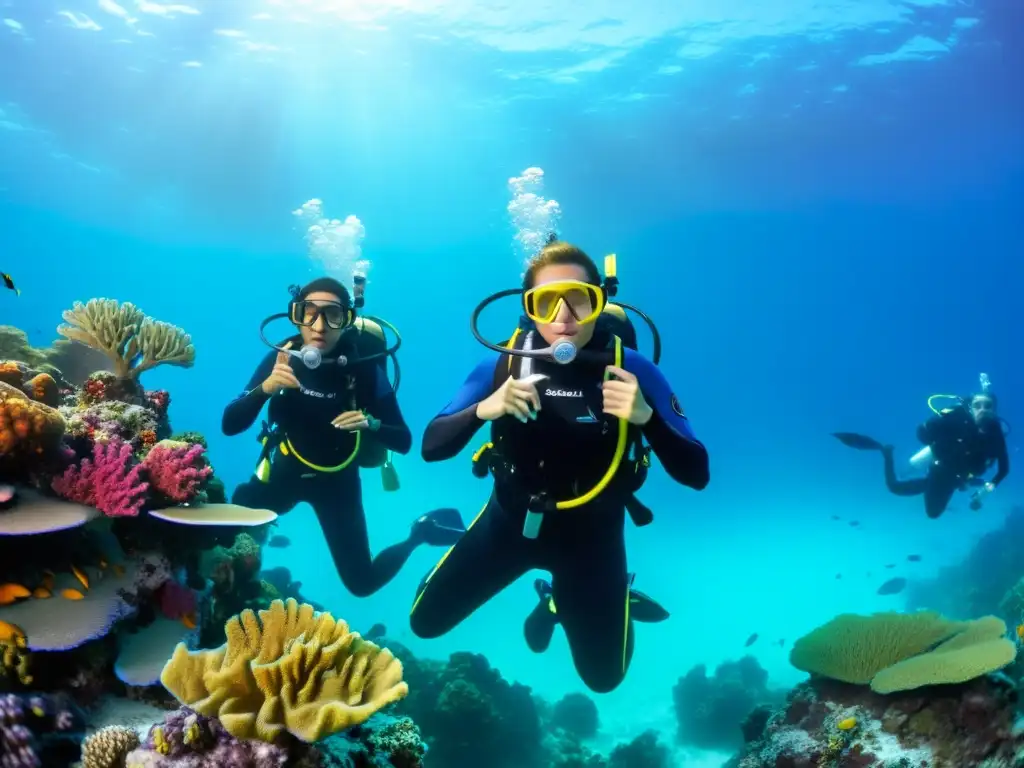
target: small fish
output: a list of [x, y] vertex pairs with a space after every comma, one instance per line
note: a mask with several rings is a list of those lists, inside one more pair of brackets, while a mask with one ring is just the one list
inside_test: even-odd
[[46, 599], [51, 597], [52, 593], [50, 589], [40, 586], [33, 590], [32, 597], [39, 599]]
[[72, 564], [71, 566], [71, 570], [74, 575], [81, 584], [87, 591], [89, 588], [89, 582], [88, 578], [83, 571], [76, 566]]
[[15, 285], [13, 279], [9, 273], [0, 272], [0, 277], [2, 277], [4, 285], [8, 289], [13, 291], [20, 296], [21, 291]]
[[920, 555], [916, 554], [910, 554], [912, 555], [908, 555], [907, 560], [911, 562], [920, 562], [922, 559]]
[[190, 630], [195, 629], [197, 625], [195, 613], [194, 612], [183, 615], [180, 619], [182, 623]]
[[268, 543], [268, 546], [274, 548], [284, 548], [290, 546], [291, 542], [287, 536], [280, 534], [272, 536]]
[[837, 515], [832, 515], [831, 518], [832, 521], [840, 521], [841, 519], [841, 517]]
[[896, 567], [896, 564], [894, 563], [889, 563], [891, 564], [886, 564], [885, 567], [887, 569], [891, 569]]
[[758, 633], [754, 633], [749, 636], [745, 643], [743, 647], [749, 647], [753, 645], [757, 640], [759, 636]]
[[4, 621], [0, 621], [0, 643], [9, 643], [13, 641], [16, 646], [20, 647], [24, 647], [25, 641], [25, 632], [18, 626]]
[[112, 567], [114, 574], [119, 577], [124, 576], [125, 572], [125, 568], [119, 564], [114, 564]]
[[382, 638], [388, 633], [385, 625], [381, 623], [375, 623], [367, 632], [364, 637], [368, 640], [376, 640]]
[[842, 579], [842, 575], [841, 573], [838, 573], [835, 575], [835, 579], [838, 580]]
[[848, 523], [852, 527], [859, 527], [860, 523], [856, 520], [853, 520]]
[[[1015, 631], [1017, 636], [1019, 640], [1024, 640], [1024, 624], [1018, 624]], [[2, 636], [0, 636], [0, 640], [2, 640]]]
[[876, 594], [885, 596], [886, 595], [894, 595], [903, 591], [907, 584], [907, 580], [901, 577], [897, 577], [889, 580], [882, 584], [878, 589]]
[[30, 597], [31, 593], [27, 588], [19, 584], [11, 583], [0, 584], [0, 605], [6, 605], [14, 602], [19, 599]]
[[81, 591], [74, 589], [67, 588], [61, 591], [60, 595], [66, 599], [75, 601], [84, 599], [85, 595]]
[[837, 728], [842, 731], [849, 731], [853, 729], [857, 726], [857, 721], [855, 717], [850, 717], [837, 722]]

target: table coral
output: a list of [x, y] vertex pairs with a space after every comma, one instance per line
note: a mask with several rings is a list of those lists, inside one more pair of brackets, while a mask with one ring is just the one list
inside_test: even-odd
[[366, 721], [373, 713], [407, 695], [408, 687], [402, 680], [402, 664], [386, 649], [382, 649], [349, 631], [348, 624], [290, 599], [273, 602], [267, 611], [245, 611], [229, 620], [225, 628], [227, 643], [219, 649], [191, 652], [181, 643], [164, 669], [161, 682], [178, 700], [205, 715], [219, 717], [225, 728], [236, 737], [273, 741], [286, 732], [308, 743]]

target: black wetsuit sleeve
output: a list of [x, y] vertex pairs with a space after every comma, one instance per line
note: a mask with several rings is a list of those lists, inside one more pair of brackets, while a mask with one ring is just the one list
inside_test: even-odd
[[495, 368], [500, 358], [494, 355], [482, 361], [470, 374], [455, 396], [427, 426], [422, 443], [422, 457], [429, 462], [450, 459], [463, 450], [484, 422], [476, 414], [476, 406], [494, 392]]
[[643, 396], [653, 411], [652, 419], [643, 427], [643, 432], [651, 447], [666, 471], [675, 481], [697, 490], [703, 490], [710, 481], [709, 458], [705, 446], [697, 440], [690, 425], [669, 384], [661, 372], [652, 362], [631, 350], [626, 350], [623, 367], [636, 376]]
[[1002, 431], [1001, 425], [997, 424], [996, 427], [999, 431], [997, 438], [997, 449], [995, 458], [997, 462], [997, 471], [990, 482], [997, 486], [1008, 476], [1010, 469], [1009, 460], [1005, 437]]
[[226, 406], [222, 418], [222, 430], [225, 435], [230, 436], [239, 434], [251, 427], [258, 417], [264, 404], [271, 398], [261, 390], [261, 384], [272, 372], [276, 359], [277, 352], [270, 352], [261, 362], [252, 375], [244, 392]]
[[368, 413], [381, 422], [379, 428], [374, 434], [375, 438], [390, 451], [404, 455], [410, 451], [412, 444], [412, 435], [401, 411], [396, 395], [383, 370], [375, 364], [376, 377], [374, 401], [367, 409]]

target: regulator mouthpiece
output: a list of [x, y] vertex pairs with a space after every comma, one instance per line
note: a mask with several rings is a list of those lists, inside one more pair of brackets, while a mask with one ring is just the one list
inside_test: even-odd
[[567, 340], [562, 340], [555, 343], [550, 349], [551, 358], [557, 363], [562, 364], [569, 364], [577, 357], [578, 350], [575, 344]]
[[321, 352], [318, 347], [306, 345], [294, 355], [309, 369], [316, 369], [321, 365], [323, 358]]

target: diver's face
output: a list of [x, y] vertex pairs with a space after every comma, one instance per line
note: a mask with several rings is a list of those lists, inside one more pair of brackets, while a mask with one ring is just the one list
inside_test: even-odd
[[[343, 329], [335, 329], [328, 326], [322, 313], [318, 314], [311, 325], [302, 325], [298, 326], [304, 345], [312, 346], [324, 351], [332, 349], [340, 339]], [[323, 291], [310, 293], [305, 300], [314, 306], [320, 306], [332, 304], [336, 305], [342, 303], [340, 298], [335, 294]]]
[[[555, 319], [550, 323], [543, 324], [537, 323], [537, 330], [548, 345], [552, 345], [563, 339], [569, 340], [578, 348], [586, 347], [593, 335], [595, 324], [591, 322], [583, 324], [578, 323], [565, 302], [561, 302]], [[534, 280], [534, 287], [544, 284], [564, 280], [588, 281], [588, 275], [584, 269], [576, 265], [550, 265], [539, 269]]]
[[970, 407], [973, 418], [979, 424], [987, 420], [995, 418], [995, 403], [990, 397], [978, 396], [973, 399]]

